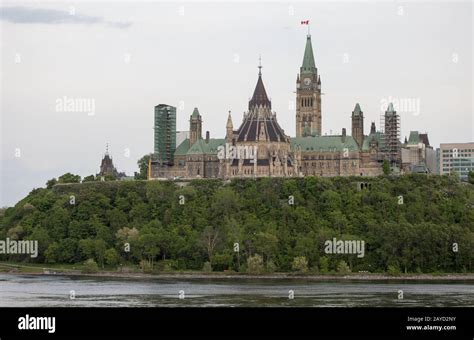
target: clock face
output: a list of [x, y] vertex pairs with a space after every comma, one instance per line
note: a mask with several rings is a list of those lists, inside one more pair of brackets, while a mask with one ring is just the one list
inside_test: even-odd
[[311, 79], [309, 78], [305, 78], [304, 81], [305, 86], [306, 85], [310, 85], [311, 83]]

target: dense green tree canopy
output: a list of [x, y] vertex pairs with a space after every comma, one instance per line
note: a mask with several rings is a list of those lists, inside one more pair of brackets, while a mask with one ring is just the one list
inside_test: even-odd
[[[33, 239], [39, 241], [39, 257], [33, 258], [22, 255], [0, 255], [0, 260], [29, 261], [53, 263], [83, 263], [91, 258], [100, 268], [105, 265], [116, 266], [122, 263], [137, 264], [147, 262], [147, 268], [189, 269], [200, 270], [205, 267], [214, 269], [244, 271], [249, 264], [252, 270], [303, 271], [336, 272], [359, 271], [382, 272], [390, 269], [390, 273], [407, 272], [452, 272], [473, 271], [474, 227], [474, 185], [460, 182], [455, 176], [428, 176], [415, 174], [398, 177], [363, 178], [371, 184], [370, 189], [359, 190], [357, 184], [360, 178], [317, 178], [234, 180], [227, 182], [216, 180], [195, 180], [182, 188], [171, 181], [87, 182], [80, 184], [65, 184], [34, 190], [14, 207], [3, 210], [0, 216], [0, 239]], [[346, 240], [363, 240], [365, 244], [365, 256], [360, 258], [355, 255], [325, 253], [325, 241], [335, 238]], [[59, 183], [80, 182], [80, 176], [69, 174], [59, 177]]]

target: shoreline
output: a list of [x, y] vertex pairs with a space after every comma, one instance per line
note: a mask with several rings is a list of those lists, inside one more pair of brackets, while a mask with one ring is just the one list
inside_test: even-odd
[[229, 280], [233, 279], [242, 280], [290, 280], [313, 281], [378, 281], [474, 281], [474, 274], [461, 274], [457, 273], [433, 275], [434, 274], [402, 274], [398, 276], [393, 276], [382, 274], [367, 274], [357, 273], [346, 275], [312, 275], [310, 274], [304, 275], [292, 273], [279, 273], [255, 275], [256, 274], [234, 273], [201, 273], [197, 272], [185, 273], [171, 273], [171, 272], [156, 274], [134, 273], [106, 272], [89, 273], [63, 272], [59, 270], [58, 272], [51, 271], [47, 273], [39, 272], [17, 272], [13, 271], [7, 272], [0, 272], [0, 274], [13, 275], [54, 276], [69, 277], [98, 278], [140, 279], [174, 279], [207, 280]]

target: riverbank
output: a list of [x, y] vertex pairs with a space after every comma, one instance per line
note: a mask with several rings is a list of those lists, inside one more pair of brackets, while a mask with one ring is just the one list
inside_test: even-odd
[[163, 272], [150, 274], [137, 272], [101, 271], [93, 273], [86, 273], [69, 266], [65, 268], [58, 267], [47, 268], [36, 266], [22, 266], [14, 264], [10, 264], [0, 263], [0, 272], [4, 274], [21, 275], [69, 276], [78, 277], [92, 277], [134, 279], [181, 279], [212, 280], [220, 279], [227, 280], [295, 280], [318, 281], [348, 280], [363, 281], [383, 281], [387, 280], [416, 281], [474, 281], [474, 273], [447, 273], [425, 274], [402, 274], [395, 276], [382, 273], [351, 273], [346, 275], [336, 274], [322, 274], [300, 273], [289, 272], [285, 273], [275, 273], [253, 274], [233, 272], [201, 272], [197, 271], [175, 272]]

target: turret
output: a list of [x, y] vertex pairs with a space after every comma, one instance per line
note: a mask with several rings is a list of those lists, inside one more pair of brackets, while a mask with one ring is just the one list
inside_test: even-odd
[[352, 114], [352, 135], [355, 140], [360, 148], [362, 148], [362, 145], [364, 137], [364, 130], [363, 119], [364, 121], [363, 113], [360, 107], [359, 103], [357, 103]]
[[232, 143], [233, 139], [233, 124], [231, 116], [231, 111], [229, 111], [226, 127], [226, 142], [230, 144]]
[[194, 108], [192, 115], [190, 117], [190, 146], [192, 146], [197, 140], [202, 139], [202, 119], [200, 114], [198, 110], [198, 108]]

